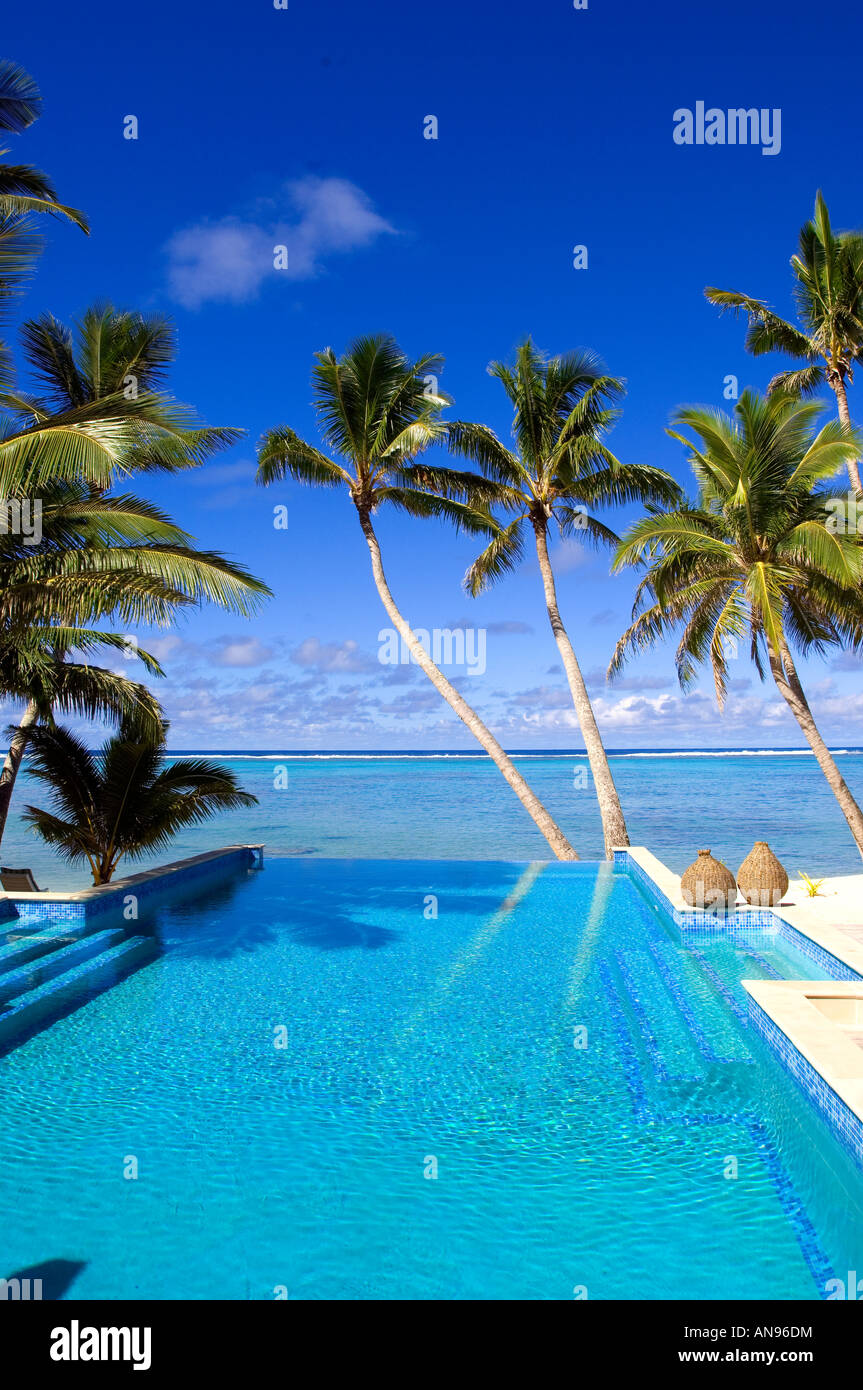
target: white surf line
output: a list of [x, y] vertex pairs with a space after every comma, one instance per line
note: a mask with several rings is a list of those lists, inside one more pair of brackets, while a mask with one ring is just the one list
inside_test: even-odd
[[421, 1022], [441, 1007], [465, 973], [476, 965], [483, 954], [502, 929], [513, 912], [528, 894], [546, 866], [546, 861], [536, 861], [531, 863], [524, 869], [515, 886], [488, 920], [478, 931], [434, 988], [431, 997], [409, 1017], [396, 1039], [399, 1044], [404, 1044], [413, 1034]]

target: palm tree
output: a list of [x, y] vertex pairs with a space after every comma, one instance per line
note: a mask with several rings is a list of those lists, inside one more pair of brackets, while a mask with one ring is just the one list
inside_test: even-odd
[[[746, 347], [754, 356], [777, 350], [808, 365], [778, 374], [768, 385], [768, 391], [783, 390], [810, 396], [826, 383], [834, 391], [840, 421], [850, 427], [846, 382], [853, 382], [853, 365], [863, 358], [863, 234], [856, 232], [833, 234], [826, 204], [819, 189], [813, 219], [800, 229], [798, 254], [790, 258], [796, 281], [793, 294], [799, 317], [799, 328], [773, 313], [764, 302], [741, 293], [708, 287], [704, 293], [711, 304], [749, 315]], [[857, 455], [847, 461], [850, 484], [858, 495], [862, 491]]]
[[434, 385], [444, 363], [438, 355], [426, 355], [412, 364], [390, 335], [358, 338], [340, 360], [330, 348], [318, 354], [313, 372], [315, 404], [323, 439], [336, 456], [332, 458], [283, 425], [264, 435], [258, 453], [258, 480], [265, 485], [288, 476], [306, 485], [347, 488], [369, 550], [374, 581], [386, 613], [417, 664], [495, 763], [559, 859], [578, 858], [568, 840], [518, 771], [496, 738], [434, 663], [398, 609], [385, 575], [372, 515], [385, 504], [414, 517], [446, 520], [471, 533], [492, 534], [496, 528], [489, 512], [446, 494], [469, 491], [475, 500], [496, 490], [483, 479], [444, 468], [414, 465], [413, 460], [428, 447], [447, 440], [447, 427], [439, 417], [449, 401]]
[[710, 660], [720, 708], [725, 700], [729, 658], [744, 641], [761, 679], [769, 672], [804, 734], [863, 854], [863, 815], [820, 734], [802, 686], [792, 653], [822, 653], [837, 644], [858, 652], [863, 646], [863, 540], [854, 529], [837, 527], [828, 492], [821, 485], [859, 451], [859, 438], [838, 421], [814, 431], [821, 406], [778, 391], [764, 398], [749, 390], [743, 392], [732, 417], [700, 406], [680, 410], [675, 422], [696, 434], [698, 443], [675, 431], [668, 431], [687, 447], [700, 492], [697, 500], [664, 514], [655, 509], [632, 527], [618, 549], [613, 568], [644, 564], [647, 570], [639, 584], [632, 624], [618, 642], [609, 671], [613, 677], [628, 656], [682, 626], [675, 662], [682, 687], [692, 685], [699, 665]]
[[[27, 701], [20, 723], [9, 727], [9, 747], [0, 776], [0, 840], [4, 832], [16, 780], [27, 744], [40, 718], [50, 722], [57, 711], [89, 719], [134, 717], [144, 727], [158, 723], [162, 716], [160, 705], [147, 687], [113, 671], [84, 662], [69, 661], [62, 648], [54, 646], [57, 636], [80, 652], [114, 648], [126, 651], [126, 641], [121, 635], [97, 630], [34, 628], [16, 639], [0, 639], [0, 688], [5, 693]], [[136, 654], [153, 675], [164, 674], [152, 655], [139, 649]]]
[[109, 883], [121, 857], [136, 860], [168, 844], [183, 828], [209, 819], [219, 812], [257, 804], [257, 798], [239, 788], [234, 774], [227, 767], [203, 758], [165, 761], [167, 726], [164, 722], [156, 735], [144, 733], [134, 721], [126, 720], [95, 756], [68, 730], [61, 727], [38, 727], [31, 736], [30, 775], [48, 785], [51, 812], [29, 805], [22, 818], [69, 863], [88, 861], [95, 886]]
[[[32, 271], [33, 263], [41, 248], [41, 241], [32, 228], [31, 214], [45, 214], [67, 218], [87, 233], [89, 229], [85, 216], [76, 209], [60, 204], [51, 182], [43, 172], [30, 166], [4, 163], [1, 158], [9, 151], [0, 148], [0, 309], [15, 294]], [[0, 59], [0, 131], [19, 134], [34, 122], [41, 113], [41, 99], [35, 82], [20, 66], [9, 60]], [[10, 367], [8, 350], [0, 342], [0, 380], [8, 378]]]
[[[13, 735], [0, 777], [0, 840], [4, 831], [16, 778], [29, 737], [39, 719], [50, 719], [55, 708], [89, 717], [129, 715], [157, 719], [160, 711], [149, 691], [115, 673], [68, 660], [68, 653], [87, 655], [98, 649], [130, 651], [128, 636], [89, 626], [95, 621], [118, 620], [124, 624], [169, 625], [181, 609], [209, 601], [248, 617], [271, 590], [240, 565], [216, 552], [196, 549], [187, 533], [173, 524], [156, 506], [127, 495], [94, 497], [87, 484], [59, 481], [43, 487], [40, 541], [34, 545], [12, 531], [0, 532], [0, 694], [27, 701], [24, 715]], [[152, 674], [162, 674], [158, 663], [141, 647], [131, 650]]]
[[[49, 315], [26, 323], [22, 330], [24, 354], [42, 389], [39, 397], [6, 390], [0, 398], [8, 413], [0, 434], [0, 495], [6, 507], [37, 499], [42, 510], [42, 543], [33, 546], [8, 530], [0, 536], [0, 651], [38, 649], [39, 661], [52, 671], [47, 686], [38, 680], [29, 692], [26, 679], [36, 668], [22, 660], [16, 668], [17, 679], [0, 686], [0, 692], [28, 702], [0, 774], [0, 834], [2, 838], [17, 774], [31, 729], [51, 708], [48, 691], [65, 689], [72, 677], [64, 667], [66, 651], [82, 647], [77, 638], [95, 618], [167, 625], [180, 607], [208, 600], [246, 615], [269, 590], [242, 567], [215, 552], [201, 550], [158, 509], [126, 494], [110, 498], [104, 494], [115, 478], [132, 472], [192, 468], [242, 436], [242, 430], [203, 426], [187, 407], [178, 405], [160, 389], [177, 350], [170, 322], [104, 306], [88, 309], [73, 333]], [[88, 667], [94, 688], [111, 674]], [[116, 717], [126, 706], [104, 703], [100, 712]], [[0, 659], [0, 681], [10, 665]], [[111, 645], [109, 634], [97, 645]]]
[[594, 543], [615, 545], [619, 537], [591, 514], [588, 508], [634, 500], [675, 503], [681, 491], [669, 475], [653, 467], [621, 464], [602, 441], [618, 413], [612, 404], [623, 395], [623, 383], [604, 374], [597, 358], [587, 352], [572, 353], [547, 360], [528, 339], [518, 348], [514, 367], [494, 361], [487, 370], [502, 384], [514, 408], [515, 451], [506, 448], [488, 427], [459, 422], [449, 425], [450, 447], [477, 462], [486, 478], [497, 483], [496, 500], [516, 516], [489, 543], [467, 572], [464, 584], [473, 597], [521, 563], [528, 526], [533, 532], [550, 625], [561, 657], [588, 757], [601, 813], [606, 856], [610, 858], [614, 847], [630, 844], [622, 808], [582, 673], [559, 609], [554, 575], [548, 549], [549, 527], [565, 536], [576, 535]]

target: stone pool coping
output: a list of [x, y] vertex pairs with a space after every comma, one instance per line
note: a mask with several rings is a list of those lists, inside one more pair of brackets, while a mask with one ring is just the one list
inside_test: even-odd
[[[834, 973], [837, 969], [853, 981], [863, 981], [863, 944], [836, 925], [818, 919], [813, 906], [784, 903], [778, 908], [754, 908], [742, 901], [732, 912], [717, 914], [693, 909], [682, 897], [680, 886], [681, 879], [642, 845], [614, 849], [614, 864], [626, 870], [671, 914], [676, 925], [683, 931], [697, 931], [718, 934], [728, 930], [776, 930], [816, 961], [820, 961]], [[859, 924], [863, 929], [863, 876], [860, 876]]]
[[1, 893], [0, 910], [5, 921], [18, 920], [23, 924], [67, 917], [88, 917], [102, 911], [131, 894], [140, 898], [158, 890], [168, 889], [214, 869], [228, 868], [230, 859], [236, 859], [238, 869], [245, 858], [247, 867], [259, 866], [262, 862], [264, 844], [239, 844], [219, 848], [130, 875], [105, 885], [93, 886], [71, 892]]
[[824, 1015], [811, 1001], [820, 998], [863, 998], [863, 983], [838, 981], [796, 981], [751, 980], [741, 982], [748, 995], [751, 1021], [804, 1091], [830, 1122], [845, 1146], [863, 1162], [863, 1049], [837, 1024]]

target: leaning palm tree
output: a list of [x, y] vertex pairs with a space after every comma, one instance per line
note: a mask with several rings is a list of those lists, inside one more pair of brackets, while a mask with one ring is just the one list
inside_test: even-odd
[[369, 550], [374, 581], [386, 612], [416, 663], [493, 760], [559, 859], [578, 858], [564, 834], [523, 778], [499, 742], [435, 664], [399, 610], [385, 575], [372, 515], [385, 504], [414, 517], [445, 520], [471, 533], [493, 534], [496, 525], [481, 505], [471, 505], [452, 496], [469, 490], [476, 501], [495, 492], [497, 486], [447, 468], [417, 465], [412, 461], [430, 446], [447, 440], [447, 427], [439, 417], [450, 399], [438, 391], [435, 383], [443, 365], [441, 357], [428, 354], [412, 364], [391, 336], [358, 338], [340, 360], [330, 348], [316, 355], [313, 377], [315, 405], [323, 438], [336, 457], [332, 458], [283, 425], [264, 435], [258, 454], [258, 480], [265, 485], [288, 476], [306, 485], [346, 488], [354, 505]]
[[[863, 358], [863, 234], [858, 232], [832, 233], [827, 207], [820, 190], [816, 196], [814, 218], [800, 230], [798, 253], [790, 258], [796, 281], [793, 292], [800, 326], [796, 327], [771, 311], [764, 302], [738, 292], [708, 287], [704, 293], [711, 304], [748, 315], [749, 327], [745, 347], [756, 356], [776, 350], [807, 364], [795, 370], [779, 373], [767, 388], [810, 396], [826, 383], [835, 394], [839, 418], [846, 426], [851, 423], [845, 382], [853, 382], [853, 366]], [[862, 493], [859, 465], [856, 455], [847, 464], [850, 483], [856, 493]]]
[[710, 661], [720, 708], [725, 700], [729, 660], [745, 642], [761, 680], [769, 673], [802, 730], [863, 854], [863, 813], [844, 780], [817, 727], [798, 674], [793, 652], [819, 654], [837, 644], [859, 652], [863, 646], [863, 540], [854, 528], [838, 527], [825, 482], [859, 450], [860, 438], [838, 421], [815, 431], [820, 405], [778, 392], [766, 398], [748, 390], [742, 394], [732, 418], [720, 411], [693, 407], [680, 411], [675, 421], [698, 437], [696, 443], [674, 430], [668, 432], [687, 446], [700, 492], [697, 500], [664, 514], [655, 509], [632, 527], [619, 547], [613, 568], [644, 565], [631, 625], [618, 642], [609, 670], [613, 678], [629, 655], [682, 628], [675, 660], [682, 687], [690, 687], [701, 664]]
[[201, 758], [166, 761], [167, 724], [163, 722], [156, 735], [142, 731], [133, 721], [125, 720], [96, 756], [89, 752], [81, 740], [63, 727], [38, 728], [31, 737], [30, 775], [48, 786], [51, 811], [28, 806], [22, 818], [69, 863], [88, 862], [95, 886], [110, 882], [120, 858], [137, 859], [166, 846], [185, 827], [207, 821], [219, 812], [257, 804], [257, 797], [239, 788], [234, 774], [226, 766]]
[[487, 370], [502, 384], [514, 408], [514, 451], [505, 447], [488, 427], [456, 421], [449, 426], [450, 447], [477, 462], [485, 477], [499, 484], [495, 499], [516, 517], [490, 541], [468, 571], [464, 583], [473, 597], [517, 566], [523, 558], [526, 533], [532, 529], [543, 585], [548, 618], [561, 657], [595, 785], [602, 822], [606, 856], [610, 858], [613, 848], [630, 844], [622, 808], [582, 672], [559, 609], [554, 575], [548, 548], [549, 527], [565, 537], [574, 535], [593, 543], [616, 545], [618, 536], [590, 513], [593, 507], [636, 500], [675, 503], [681, 491], [668, 474], [650, 466], [621, 464], [602, 440], [618, 413], [613, 403], [623, 395], [623, 383], [604, 374], [598, 359], [587, 352], [572, 353], [549, 359], [539, 353], [528, 338], [518, 349], [514, 367], [494, 361]]

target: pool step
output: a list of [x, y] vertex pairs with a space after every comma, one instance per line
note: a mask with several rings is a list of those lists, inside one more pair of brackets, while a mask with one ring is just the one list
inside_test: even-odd
[[94, 933], [36, 957], [15, 969], [0, 973], [0, 1006], [17, 996], [31, 991], [48, 980], [128, 939], [121, 927]]
[[654, 932], [649, 948], [657, 969], [671, 998], [686, 1022], [701, 1054], [708, 1062], [722, 1064], [746, 1061], [750, 1056], [741, 1034], [740, 1026], [724, 1007], [719, 1008], [716, 988], [705, 974], [691, 949], [684, 953], [674, 952], [665, 938]]
[[681, 1016], [657, 972], [655, 961], [647, 952], [638, 950], [615, 950], [614, 955], [626, 995], [640, 1035], [643, 1054], [658, 1082], [682, 1082], [692, 1086], [704, 1080], [704, 1061], [688, 1024]]
[[97, 931], [98, 927], [85, 921], [76, 921], [67, 923], [59, 922], [29, 931], [25, 928], [7, 933], [6, 941], [0, 948], [0, 980], [8, 972], [16, 970], [25, 963], [50, 953]]
[[[35, 987], [18, 995], [5, 1005], [0, 1005], [0, 1049], [6, 1050], [78, 1007], [157, 955], [158, 945], [154, 937], [134, 936], [107, 947], [94, 956], [74, 964]], [[104, 937], [114, 936], [114, 931], [97, 934]]]

